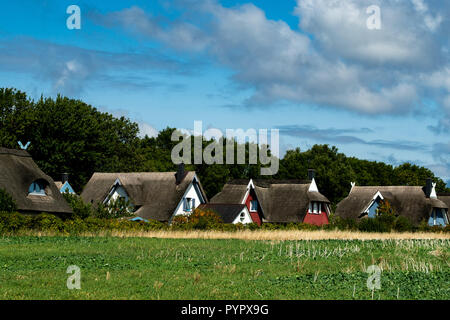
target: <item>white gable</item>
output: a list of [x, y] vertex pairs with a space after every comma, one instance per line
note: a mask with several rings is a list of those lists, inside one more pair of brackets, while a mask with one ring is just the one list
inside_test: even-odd
[[[206, 200], [204, 199], [199, 186], [198, 181], [195, 175], [192, 182], [191, 182], [182, 198], [178, 204], [172, 216], [173, 217], [179, 215], [190, 215], [194, 209], [198, 207], [201, 204], [206, 203]], [[186, 210], [186, 201], [190, 207], [193, 203], [191, 210]]]
[[309, 190], [307, 191], [312, 192], [318, 192], [318, 188], [314, 178], [313, 178], [309, 187]]
[[131, 203], [131, 200], [128, 194], [119, 179], [116, 179], [108, 195], [103, 202], [103, 203], [107, 205], [112, 201], [116, 200], [119, 198], [124, 198], [125, 201], [130, 201]]
[[250, 215], [248, 210], [247, 207], [244, 207], [242, 211], [240, 213], [232, 223], [235, 224], [241, 223], [242, 224], [248, 224], [253, 222]]

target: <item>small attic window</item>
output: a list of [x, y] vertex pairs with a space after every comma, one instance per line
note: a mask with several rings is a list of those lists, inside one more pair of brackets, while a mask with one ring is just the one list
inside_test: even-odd
[[29, 186], [28, 193], [31, 195], [37, 195], [46, 196], [45, 187], [46, 189], [47, 183], [43, 180], [36, 180]]

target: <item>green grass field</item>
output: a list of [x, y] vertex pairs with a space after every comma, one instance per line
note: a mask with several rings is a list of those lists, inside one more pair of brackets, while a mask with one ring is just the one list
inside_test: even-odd
[[[450, 270], [449, 266], [450, 240], [401, 240], [365, 241], [353, 240], [267, 241], [182, 239], [91, 237], [1, 237], [0, 242], [0, 299], [373, 299], [450, 299]], [[367, 287], [367, 267], [374, 264], [382, 269], [380, 290], [370, 291]], [[81, 290], [69, 290], [65, 284], [69, 275], [66, 271], [69, 265], [78, 265], [81, 270]]]

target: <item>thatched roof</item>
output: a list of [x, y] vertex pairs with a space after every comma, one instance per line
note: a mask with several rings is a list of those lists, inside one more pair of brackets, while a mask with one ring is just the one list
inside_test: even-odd
[[418, 186], [354, 186], [349, 195], [338, 204], [335, 215], [345, 218], [356, 218], [360, 217], [370, 204], [377, 192], [380, 192], [383, 198], [387, 200], [398, 214], [409, 218], [412, 222], [417, 224], [424, 219], [428, 219], [433, 208], [449, 208], [442, 200], [425, 197], [424, 187]]
[[58, 190], [62, 190], [61, 189], [63, 185], [64, 184], [60, 181], [56, 181], [54, 182], [56, 186], [58, 189]]
[[[68, 214], [73, 212], [70, 207], [61, 194], [54, 183], [53, 179], [40, 170], [29, 154], [24, 150], [20, 150], [0, 148], [0, 187], [6, 190], [16, 202], [18, 210], [25, 213], [38, 213], [42, 212]], [[45, 182], [46, 188], [46, 196], [33, 195], [29, 195], [28, 191], [31, 184], [37, 180]]]
[[[141, 172], [139, 173], [94, 173], [82, 192], [81, 196], [84, 201], [88, 203], [93, 203], [95, 206], [104, 201], [108, 195], [116, 180], [119, 179], [123, 187], [126, 191], [133, 205], [139, 208], [135, 213], [138, 216], [147, 219], [152, 219], [162, 221], [168, 221], [171, 217], [187, 189], [195, 177], [195, 172], [187, 172], [182, 181], [177, 185], [176, 183], [175, 172]], [[198, 184], [205, 201], [208, 200], [199, 182]]]
[[207, 204], [201, 204], [198, 208], [198, 209], [207, 210], [211, 210], [217, 213], [222, 219], [224, 223], [233, 223], [238, 216], [242, 211], [242, 210], [246, 208], [245, 204], [227, 204], [213, 203], [209, 203]]
[[[303, 221], [305, 215], [310, 201], [315, 201], [329, 203], [328, 199], [318, 192], [308, 192], [312, 181], [306, 180], [252, 180], [255, 187], [255, 191], [263, 212], [264, 218], [266, 222], [278, 222], [282, 223], [297, 222]], [[243, 202], [246, 193], [249, 180], [234, 180], [227, 183], [221, 192], [211, 199], [211, 203], [218, 203], [239, 204]]]
[[438, 199], [445, 203], [448, 207], [449, 209], [450, 207], [450, 193], [438, 193]]

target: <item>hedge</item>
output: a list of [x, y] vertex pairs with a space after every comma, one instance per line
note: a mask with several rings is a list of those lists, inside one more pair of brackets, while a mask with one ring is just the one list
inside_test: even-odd
[[58, 233], [75, 235], [85, 232], [132, 231], [173, 230], [210, 230], [227, 231], [252, 230], [334, 230], [372, 232], [388, 232], [392, 231], [405, 232], [425, 231], [430, 232], [450, 232], [450, 226], [443, 227], [429, 227], [424, 220], [419, 226], [413, 226], [405, 217], [379, 217], [372, 219], [362, 219], [358, 222], [337, 217], [330, 217], [330, 224], [321, 226], [299, 223], [278, 224], [270, 223], [265, 223], [260, 226], [254, 223], [245, 225], [239, 224], [226, 224], [219, 221], [212, 215], [195, 216], [175, 219], [171, 225], [153, 220], [147, 222], [141, 221], [137, 222], [126, 219], [108, 219], [89, 217], [84, 219], [78, 218], [63, 220], [52, 214], [44, 213], [37, 215], [26, 215], [18, 213], [1, 212], [0, 217], [0, 234], [14, 234], [32, 230], [37, 231], [49, 231]]

